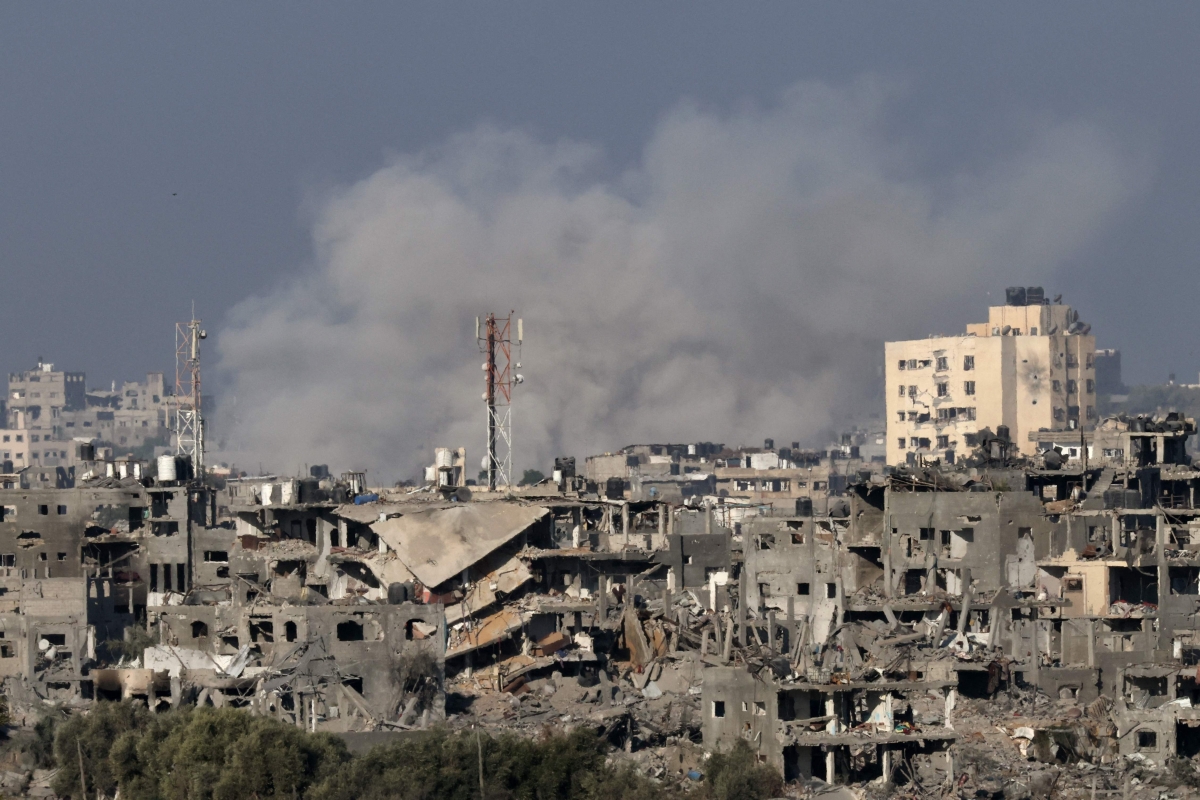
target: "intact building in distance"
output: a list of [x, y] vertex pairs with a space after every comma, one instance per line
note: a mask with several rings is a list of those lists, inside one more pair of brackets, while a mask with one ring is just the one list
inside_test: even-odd
[[1097, 421], [1095, 371], [1095, 338], [1075, 310], [1056, 299], [1048, 302], [1041, 287], [1010, 287], [1006, 292], [1006, 304], [989, 308], [988, 322], [967, 324], [965, 334], [885, 343], [887, 464], [908, 464], [920, 457], [953, 463], [955, 456], [974, 449], [979, 431], [987, 428], [996, 433], [1003, 425], [1019, 452], [1028, 456], [1037, 452], [1037, 432], [1091, 430]]

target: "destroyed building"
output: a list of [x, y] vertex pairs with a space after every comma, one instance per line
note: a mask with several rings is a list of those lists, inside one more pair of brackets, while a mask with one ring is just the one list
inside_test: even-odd
[[[7, 604], [0, 611], [0, 669], [13, 699], [78, 707], [99, 699], [135, 697], [158, 709], [186, 703], [241, 707], [316, 731], [406, 730], [440, 722], [539, 730], [547, 724], [587, 724], [655, 775], [702, 769], [702, 752], [726, 749], [741, 739], [789, 779], [847, 783], [905, 774], [939, 782], [961, 776], [966, 735], [979, 736], [977, 703], [1030, 695], [1081, 711], [1077, 722], [1038, 720], [1007, 728], [1023, 757], [1072, 760], [1164, 759], [1200, 752], [1195, 614], [1200, 613], [1200, 476], [1187, 453], [1195, 422], [1172, 413], [1154, 418], [1111, 418], [1081, 432], [1075, 454], [1052, 432], [1039, 432], [1034, 455], [1022, 455], [1006, 431], [980, 430], [977, 448], [950, 465], [938, 460], [904, 469], [858, 469], [819, 503], [800, 498], [737, 497], [717, 493], [719, 470], [796, 470], [796, 451], [661, 446], [588, 461], [587, 476], [575, 477], [573, 461], [559, 458], [553, 479], [513, 491], [491, 492], [457, 484], [452, 449], [424, 486], [371, 491], [360, 472], [332, 477], [231, 479], [219, 490], [190, 475], [186, 460], [99, 468], [73, 488], [1, 490], [0, 560]], [[639, 492], [630, 459], [644, 456], [664, 478], [687, 477], [693, 492]], [[139, 657], [114, 658], [110, 642], [139, 629], [154, 638]]]
[[829, 498], [842, 495], [849, 485], [882, 469], [882, 458], [864, 458], [856, 441], [865, 441], [865, 435], [852, 433], [841, 436], [841, 443], [822, 451], [802, 450], [798, 443], [776, 449], [774, 440], [766, 439], [762, 448], [728, 448], [720, 444], [705, 443], [685, 445], [630, 445], [617, 453], [588, 457], [585, 472], [588, 488], [610, 498], [626, 497], [678, 503], [711, 495], [724, 499], [722, 511], [732, 516], [724, 521], [729, 526], [742, 516], [741, 509], [766, 505], [798, 509], [814, 505], [822, 514], [827, 510]]

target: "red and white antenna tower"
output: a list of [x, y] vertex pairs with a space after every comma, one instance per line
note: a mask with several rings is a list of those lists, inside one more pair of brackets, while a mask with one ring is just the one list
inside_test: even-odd
[[200, 326], [201, 322], [195, 316], [193, 308], [193, 320], [176, 324], [176, 381], [174, 401], [175, 408], [174, 432], [176, 440], [176, 454], [190, 457], [196, 476], [202, 475], [204, 464], [204, 425], [201, 404], [200, 342], [208, 336]]
[[482, 367], [485, 372], [486, 391], [483, 395], [487, 410], [487, 446], [483, 466], [486, 471], [488, 488], [493, 491], [499, 486], [512, 487], [512, 391], [514, 386], [523, 382], [523, 376], [515, 371], [521, 367], [520, 361], [514, 362], [512, 356], [514, 340], [519, 353], [523, 338], [523, 320], [516, 319], [516, 338], [512, 336], [513, 311], [508, 316], [501, 318], [489, 313], [482, 321], [476, 317], [476, 337], [481, 350], [487, 357]]

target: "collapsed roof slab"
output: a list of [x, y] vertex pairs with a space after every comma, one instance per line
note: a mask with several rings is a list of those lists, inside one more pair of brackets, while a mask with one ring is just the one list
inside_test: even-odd
[[550, 515], [547, 508], [506, 503], [483, 504], [465, 504], [449, 508], [417, 511], [374, 523], [371, 528], [399, 557], [414, 575], [427, 587], [436, 587], [471, 566]]
[[449, 660], [503, 641], [522, 628], [528, 619], [515, 609], [504, 609], [484, 619], [474, 628], [454, 633], [444, 658]]

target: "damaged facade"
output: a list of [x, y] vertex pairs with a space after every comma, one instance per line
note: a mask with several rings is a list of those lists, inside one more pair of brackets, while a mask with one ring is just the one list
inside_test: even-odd
[[[558, 458], [550, 479], [497, 493], [472, 485], [464, 449], [437, 448], [422, 486], [370, 490], [361, 471], [332, 478], [323, 464], [303, 479], [194, 477], [188, 460], [165, 455], [153, 464], [88, 456], [78, 477], [20, 482], [0, 490], [0, 675], [19, 710], [49, 703], [77, 709], [97, 700], [134, 698], [157, 710], [188, 704], [238, 707], [316, 732], [392, 731], [477, 724], [526, 730], [586, 724], [658, 778], [701, 773], [705, 755], [743, 742], [788, 780], [857, 783], [879, 780], [953, 786], [978, 778], [972, 747], [997, 730], [1021, 758], [1068, 763], [1155, 762], [1200, 754], [1200, 637], [1200, 475], [1187, 451], [1196, 422], [1178, 414], [1098, 420], [1091, 404], [1094, 342], [1073, 311], [1026, 290], [964, 337], [888, 345], [888, 432], [854, 431], [825, 451], [715, 444], [642, 444], [585, 459]], [[987, 718], [987, 707], [1036, 711], [1040, 702], [1062, 713]], [[950, 383], [961, 378], [963, 397], [983, 396], [966, 412]]]
[[1034, 454], [1034, 436], [1037, 432], [1089, 429], [1097, 422], [1095, 355], [1095, 338], [1075, 310], [1057, 301], [1049, 303], [1041, 287], [1012, 287], [1007, 290], [1007, 304], [989, 308], [989, 321], [968, 325], [965, 334], [887, 343], [885, 349], [887, 463], [894, 465], [913, 464], [915, 458], [935, 456], [949, 463], [976, 447], [978, 433], [985, 428], [997, 431], [1003, 426], [1009, 431], [1019, 453]]

